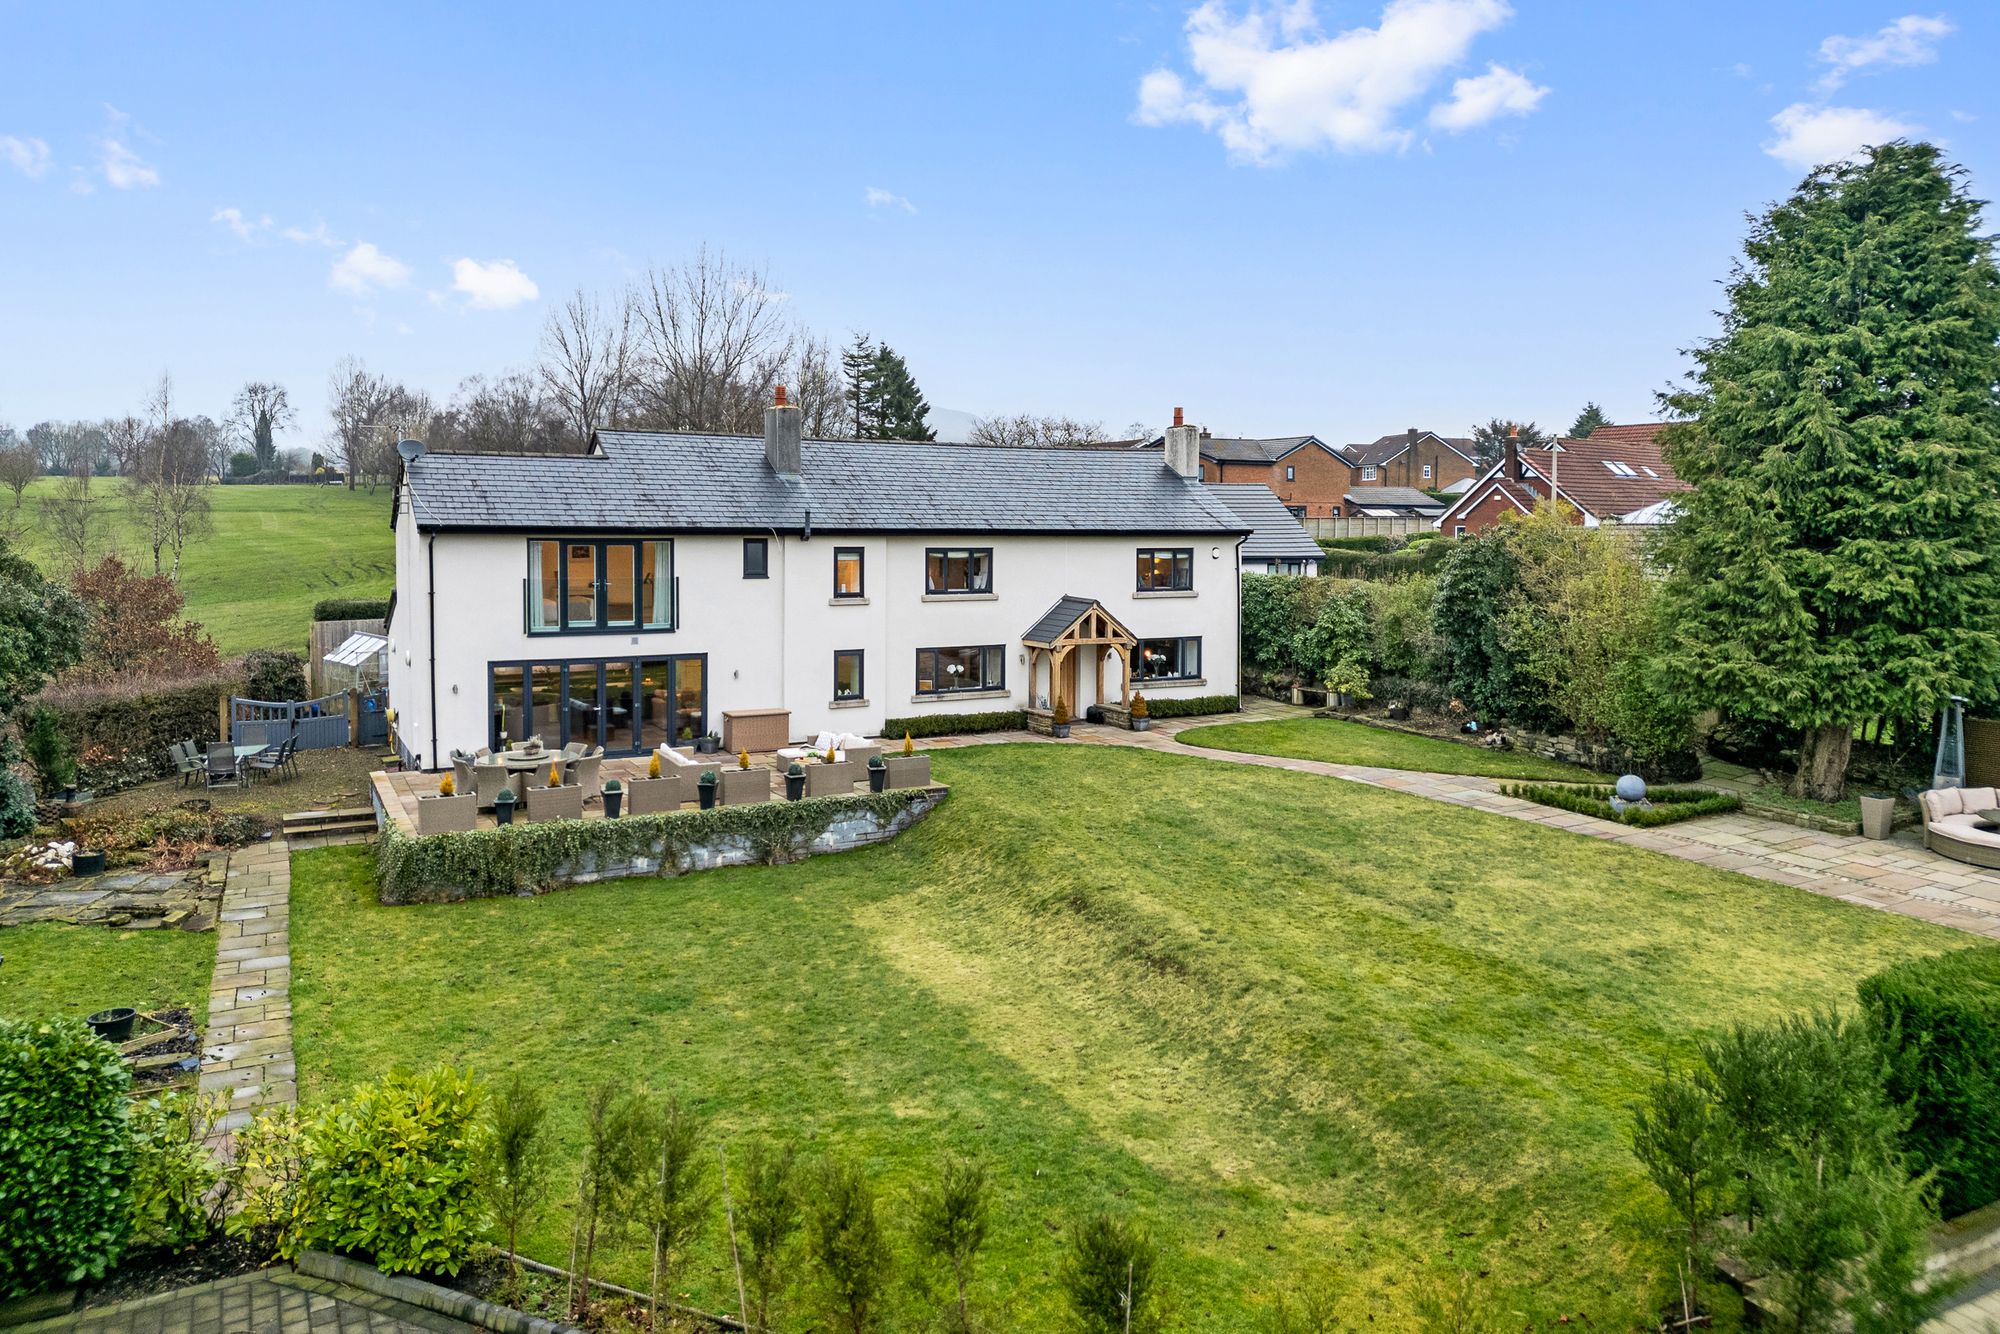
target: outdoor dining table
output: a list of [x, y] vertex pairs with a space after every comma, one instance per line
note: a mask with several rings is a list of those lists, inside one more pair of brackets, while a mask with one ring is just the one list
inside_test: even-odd
[[566, 774], [570, 760], [560, 752], [544, 750], [536, 755], [515, 751], [499, 752], [493, 757], [509, 770], [509, 785], [518, 799], [525, 800], [527, 787], [531, 778], [538, 774], [545, 776], [551, 764], [561, 766]]

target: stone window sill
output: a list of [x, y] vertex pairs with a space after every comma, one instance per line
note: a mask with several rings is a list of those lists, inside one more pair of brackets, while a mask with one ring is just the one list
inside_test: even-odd
[[828, 600], [828, 606], [835, 607], [870, 606], [870, 600], [865, 597], [844, 597], [836, 596]]
[[864, 708], [868, 706], [868, 699], [839, 699], [830, 701], [828, 708], [839, 709]]
[[1136, 599], [1193, 598], [1198, 596], [1198, 592], [1194, 590], [1156, 590], [1152, 591], [1140, 590], [1131, 594]]
[[920, 600], [927, 603], [941, 603], [991, 601], [997, 600], [997, 593], [958, 593], [956, 594], [924, 594]]
[[911, 697], [911, 704], [941, 703], [957, 700], [989, 700], [1012, 699], [1011, 692], [1006, 690], [983, 690], [979, 691], [958, 691], [934, 694], [918, 694]]
[[1148, 680], [1134, 677], [1131, 683], [1133, 691], [1163, 688], [1197, 687], [1208, 685], [1206, 678], [1159, 678]]

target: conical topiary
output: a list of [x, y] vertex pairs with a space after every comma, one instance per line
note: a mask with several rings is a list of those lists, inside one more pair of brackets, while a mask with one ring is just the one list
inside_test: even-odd
[[662, 761], [657, 749], [651, 756], [647, 771], [647, 777], [656, 779], [662, 776]]
[[907, 757], [914, 755], [914, 748], [911, 734], [906, 728], [906, 732], [902, 747], [902, 754]]

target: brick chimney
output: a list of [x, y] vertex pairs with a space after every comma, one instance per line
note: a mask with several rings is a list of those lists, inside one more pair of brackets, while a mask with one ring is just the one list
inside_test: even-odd
[[1182, 407], [1175, 407], [1173, 417], [1173, 425], [1165, 432], [1165, 459], [1167, 467], [1182, 478], [1197, 479], [1200, 473], [1200, 440], [1202, 432], [1196, 426], [1185, 424]]
[[1511, 427], [1505, 443], [1504, 464], [1502, 475], [1506, 479], [1518, 481], [1525, 480], [1518, 448], [1518, 427]]
[[1406, 428], [1406, 440], [1409, 446], [1414, 447], [1419, 439], [1422, 432], [1417, 428]]
[[786, 387], [781, 384], [776, 387], [774, 404], [764, 411], [764, 436], [766, 460], [771, 469], [782, 478], [797, 479], [802, 474], [801, 435], [801, 415], [798, 407], [787, 402]]

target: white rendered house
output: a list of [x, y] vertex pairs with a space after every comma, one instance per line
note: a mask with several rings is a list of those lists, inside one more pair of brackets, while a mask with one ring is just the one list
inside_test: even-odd
[[[734, 710], [788, 709], [794, 739], [831, 731], [879, 734], [887, 718], [1066, 705], [1074, 716], [1134, 689], [1153, 697], [1237, 694], [1241, 543], [1251, 529], [1199, 483], [1196, 427], [1175, 427], [1165, 453], [1001, 448], [879, 441], [806, 441], [781, 389], [762, 438], [602, 431], [586, 456], [427, 454], [411, 442], [395, 501], [397, 587], [388, 630], [388, 688], [405, 763], [433, 770], [452, 753], [537, 734], [550, 743], [589, 742], [621, 755], [694, 742]], [[1056, 655], [1041, 647], [1060, 605], [1102, 608], [1122, 642]]]

